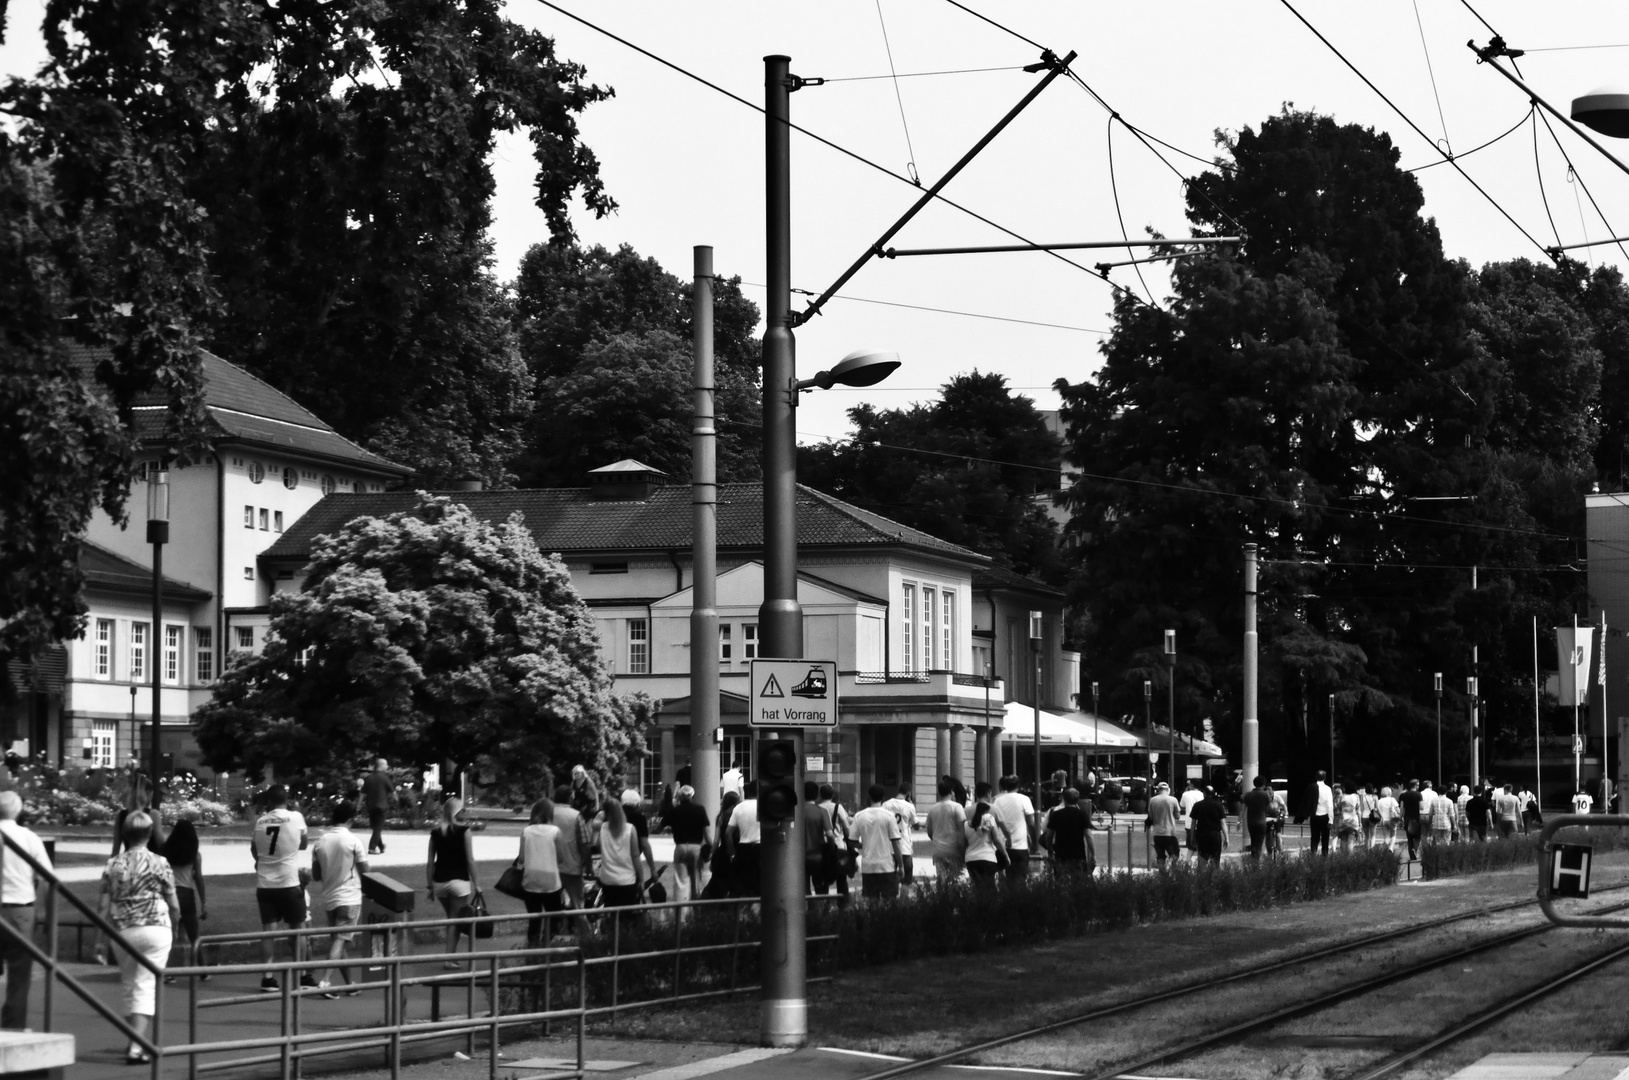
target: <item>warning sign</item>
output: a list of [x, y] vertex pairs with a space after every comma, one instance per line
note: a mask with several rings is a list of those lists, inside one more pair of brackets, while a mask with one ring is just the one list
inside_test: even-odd
[[752, 691], [748, 725], [755, 727], [837, 727], [838, 702], [836, 665], [834, 661], [784, 660], [752, 660], [750, 675]]

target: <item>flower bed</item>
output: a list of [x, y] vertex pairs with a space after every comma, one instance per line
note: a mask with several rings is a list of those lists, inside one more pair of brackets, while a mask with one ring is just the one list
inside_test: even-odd
[[[0, 768], [0, 790], [16, 791], [23, 801], [23, 821], [34, 826], [111, 825], [130, 798], [130, 780], [127, 774], [103, 769], [57, 769], [45, 764], [20, 765], [14, 774], [10, 769]], [[197, 779], [181, 775], [166, 787], [163, 808], [167, 821], [188, 820], [200, 825], [228, 825], [238, 820], [232, 808]]]

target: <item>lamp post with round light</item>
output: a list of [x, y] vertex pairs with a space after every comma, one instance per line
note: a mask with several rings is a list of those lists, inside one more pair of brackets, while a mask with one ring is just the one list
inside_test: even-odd
[[153, 548], [152, 603], [152, 624], [148, 657], [151, 672], [152, 706], [150, 741], [151, 804], [154, 808], [161, 806], [161, 677], [163, 630], [162, 551], [169, 538], [169, 487], [167, 473], [160, 462], [155, 462], [148, 473], [147, 540]]

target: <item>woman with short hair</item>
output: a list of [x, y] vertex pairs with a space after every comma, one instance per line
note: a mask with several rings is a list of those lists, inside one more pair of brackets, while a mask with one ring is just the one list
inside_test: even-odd
[[[162, 973], [172, 945], [172, 927], [180, 917], [180, 907], [170, 862], [146, 847], [153, 832], [153, 818], [143, 810], [132, 810], [125, 818], [122, 831], [123, 851], [108, 861], [101, 879], [99, 911], [118, 933], [124, 946], [115, 957], [121, 972], [124, 1012], [130, 1027], [145, 1038], [155, 1011], [157, 975], [137, 959], [137, 953]], [[127, 1046], [127, 1064], [149, 1063], [152, 1057], [134, 1040]], [[106, 962], [110, 940], [100, 943], [98, 957]]]

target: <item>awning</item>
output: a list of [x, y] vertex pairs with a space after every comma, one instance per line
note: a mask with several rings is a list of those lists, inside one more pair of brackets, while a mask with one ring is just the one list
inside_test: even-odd
[[[1042, 744], [1129, 750], [1145, 746], [1144, 742], [1123, 728], [1082, 711], [1062, 712], [1042, 708], [1040, 716], [1040, 732]], [[1033, 743], [1036, 731], [1034, 706], [1017, 702], [1008, 702], [1005, 707], [1003, 740], [1015, 743]]]
[[[1182, 732], [1176, 732], [1175, 747], [1177, 752], [1197, 757], [1216, 758], [1225, 758], [1223, 750], [1215, 744]], [[1139, 728], [1135, 732], [1137, 738], [1156, 751], [1165, 751], [1171, 744], [1170, 728], [1156, 725], [1152, 730]]]

